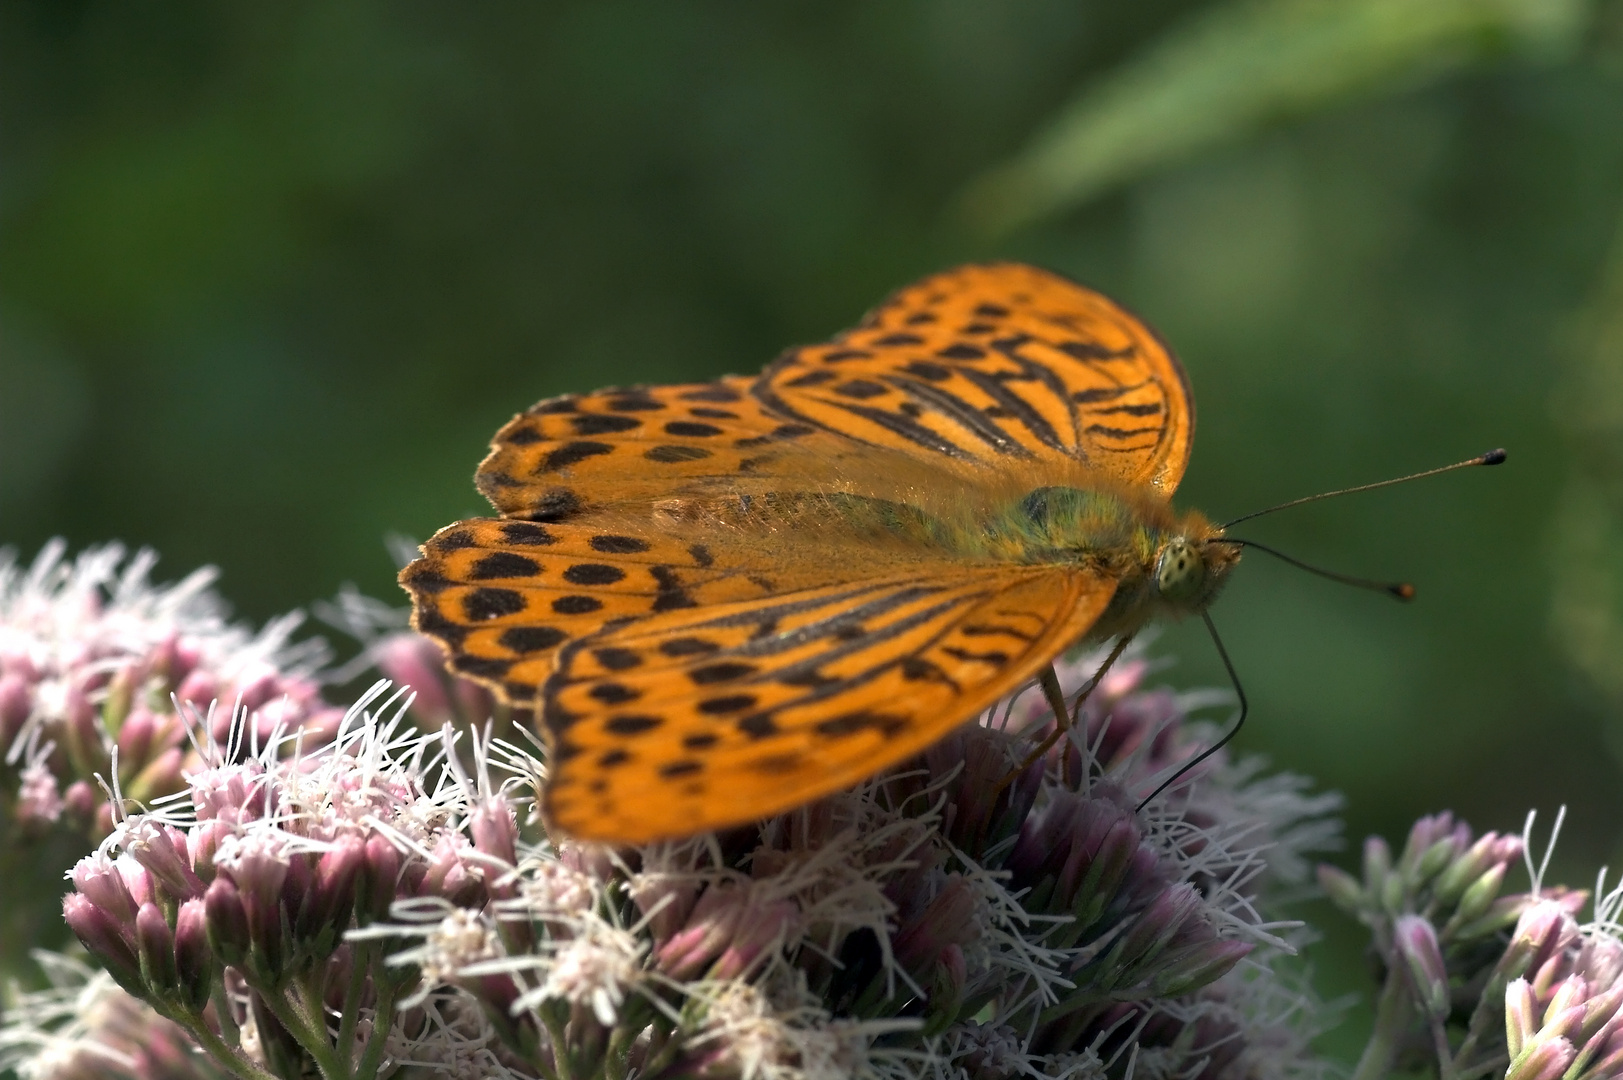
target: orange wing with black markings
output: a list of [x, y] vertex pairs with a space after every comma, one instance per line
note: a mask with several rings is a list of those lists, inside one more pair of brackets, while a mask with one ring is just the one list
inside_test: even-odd
[[1022, 683], [1092, 624], [1108, 603], [1114, 584], [1081, 573], [958, 568], [957, 573], [859, 582], [675, 612], [621, 626], [566, 647], [543, 695], [552, 755], [545, 807], [549, 821], [580, 838], [637, 842], [713, 829], [773, 814], [850, 784], [912, 756]]
[[476, 480], [502, 517], [461, 522], [436, 534], [400, 578], [414, 599], [414, 626], [443, 643], [456, 670], [489, 683], [515, 704], [539, 703], [552, 758], [546, 804], [550, 820], [575, 836], [633, 842], [743, 822], [810, 800], [905, 759], [1014, 689], [1090, 628], [1109, 604], [1117, 583], [1104, 571], [1024, 560], [975, 542], [972, 523], [979, 507], [1048, 485], [1115, 484], [1163, 501], [1183, 474], [1193, 433], [1193, 409], [1181, 367], [1147, 327], [1103, 296], [1035, 267], [998, 264], [962, 267], [905, 288], [832, 342], [789, 351], [759, 375], [677, 386], [615, 389], [542, 401], [501, 428]]
[[920, 454], [988, 461], [1075, 461], [1170, 496], [1187, 465], [1194, 429], [1193, 401], [1182, 366], [1149, 327], [1105, 296], [1044, 270], [1018, 263], [964, 266], [901, 289], [858, 325], [823, 344], [790, 351], [768, 368], [754, 393], [774, 411], [874, 444]]

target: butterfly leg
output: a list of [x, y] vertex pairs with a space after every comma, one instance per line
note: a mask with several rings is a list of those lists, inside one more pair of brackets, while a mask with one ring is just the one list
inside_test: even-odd
[[1038, 682], [1055, 716], [1055, 730], [1014, 769], [1005, 776], [993, 793], [994, 799], [1019, 775], [1046, 754], [1080, 716], [1082, 707], [1133, 639], [1133, 634], [1127, 634], [1120, 638], [1110, 653], [1081, 692], [1073, 706], [1067, 706], [1055, 669], [1051, 664], [1038, 675]]

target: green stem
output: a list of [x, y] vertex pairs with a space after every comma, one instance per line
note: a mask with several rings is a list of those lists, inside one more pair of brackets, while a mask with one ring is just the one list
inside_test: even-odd
[[227, 1044], [234, 1047], [240, 1045], [240, 1029], [235, 1019], [233, 1007], [225, 985], [224, 973], [222, 969], [215, 974], [211, 991], [211, 999], [222, 1034]]
[[281, 1080], [276, 1075], [250, 1059], [238, 1048], [230, 1045], [213, 1032], [201, 1018], [179, 1017], [170, 1017], [183, 1025], [201, 1047], [219, 1064], [241, 1080]]
[[340, 1061], [330, 1045], [324, 1022], [314, 1026], [303, 1008], [293, 1005], [283, 992], [261, 993], [261, 998], [276, 1017], [314, 1061], [325, 1080], [350, 1080], [349, 1071], [345, 1063]]
[[351, 972], [343, 1003], [338, 1034], [336, 1040], [337, 1052], [347, 1060], [351, 1059], [360, 1004], [365, 987], [367, 974], [374, 950], [365, 943], [356, 941], [351, 957]]
[[536, 1012], [541, 1018], [552, 1046], [552, 1053], [555, 1073], [562, 1080], [573, 1080], [573, 1068], [564, 1024], [559, 1022], [552, 1009], [546, 1007], [551, 1003], [543, 1002]]
[[1433, 1036], [1435, 1052], [1438, 1060], [1439, 1080], [1458, 1080], [1458, 1074], [1453, 1055], [1449, 1046], [1445, 1020], [1433, 1018], [1430, 1024]]
[[1401, 973], [1396, 964], [1389, 967], [1384, 987], [1378, 1000], [1373, 1030], [1350, 1080], [1382, 1080], [1392, 1072], [1402, 1038], [1407, 1032], [1412, 1014], [1412, 1005], [1405, 990]]
[[381, 1065], [388, 1037], [392, 1030], [394, 1017], [394, 1005], [397, 989], [393, 981], [375, 976], [373, 980], [376, 996], [373, 1024], [362, 1058], [354, 1073], [354, 1080], [374, 1080]]

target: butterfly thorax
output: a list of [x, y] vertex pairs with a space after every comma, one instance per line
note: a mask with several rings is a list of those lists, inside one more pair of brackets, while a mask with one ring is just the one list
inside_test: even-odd
[[1196, 511], [1179, 517], [1164, 500], [1109, 486], [1079, 488], [1052, 486], [1035, 489], [991, 522], [994, 543], [1013, 562], [1078, 566], [1117, 583], [1111, 604], [1088, 637], [1102, 639], [1135, 630], [1158, 615], [1176, 617], [1203, 611], [1216, 597], [1238, 557], [1237, 547], [1221, 542], [1221, 530]]

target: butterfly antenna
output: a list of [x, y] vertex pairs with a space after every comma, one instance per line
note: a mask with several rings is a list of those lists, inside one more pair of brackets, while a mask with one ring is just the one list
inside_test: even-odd
[[1321, 577], [1356, 587], [1385, 593], [1404, 601], [1413, 599], [1416, 594], [1415, 586], [1406, 582], [1385, 582], [1343, 574], [1306, 563], [1271, 547], [1252, 540], [1228, 537], [1215, 537], [1210, 541], [1257, 549], [1291, 565]]
[[1202, 617], [1228, 674], [1237, 696], [1239, 705], [1239, 714], [1232, 727], [1215, 743], [1184, 764], [1137, 805], [1135, 813], [1143, 810], [1149, 802], [1201, 763], [1221, 749], [1239, 732], [1245, 721], [1248, 711], [1248, 700], [1233, 665], [1209, 614], [1202, 611]]
[[1471, 459], [1453, 464], [1383, 481], [1326, 492], [1294, 499], [1268, 508], [1243, 515], [1221, 525], [1224, 530], [1238, 523], [1296, 506], [1328, 498], [1382, 488], [1468, 467], [1502, 464], [1507, 458], [1507, 452], [1503, 448], [1491, 450]]

